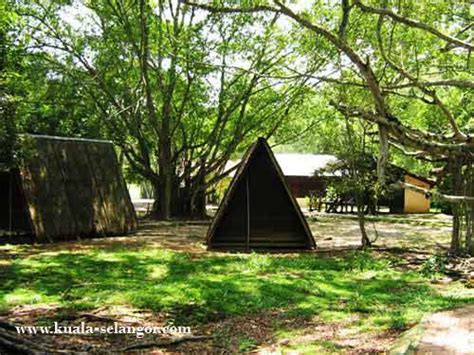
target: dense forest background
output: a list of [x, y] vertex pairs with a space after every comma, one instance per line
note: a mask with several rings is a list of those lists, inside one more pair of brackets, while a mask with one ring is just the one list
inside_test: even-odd
[[[165, 219], [176, 217], [199, 218], [205, 215], [205, 195], [225, 174], [225, 163], [238, 156], [259, 136], [267, 137], [276, 150], [315, 153], [332, 153], [354, 162], [355, 157], [369, 155], [377, 158], [377, 176], [382, 187], [386, 179], [385, 165], [390, 162], [422, 175], [435, 175], [439, 182], [434, 198], [452, 205], [454, 217], [452, 251], [474, 250], [472, 168], [474, 121], [472, 39], [473, 35], [472, 6], [469, 1], [353, 0], [284, 3], [279, 1], [210, 2], [123, 0], [62, 1], [4, 1], [0, 10], [1, 66], [1, 91], [0, 150], [2, 168], [12, 167], [21, 155], [15, 148], [21, 133], [31, 133], [107, 139], [114, 141], [128, 179], [148, 182], [153, 186], [157, 202], [153, 209], [155, 217]], [[364, 184], [358, 173], [353, 178]]]

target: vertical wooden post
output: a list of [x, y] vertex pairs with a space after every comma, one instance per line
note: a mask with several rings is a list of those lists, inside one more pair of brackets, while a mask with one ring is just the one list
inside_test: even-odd
[[246, 179], [246, 200], [247, 204], [246, 208], [247, 220], [247, 231], [246, 248], [248, 252], [250, 248], [250, 203], [249, 184], [249, 174], [247, 174]]

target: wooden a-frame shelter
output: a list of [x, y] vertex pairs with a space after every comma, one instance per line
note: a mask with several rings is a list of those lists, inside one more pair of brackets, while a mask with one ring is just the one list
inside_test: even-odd
[[281, 249], [313, 249], [316, 245], [306, 221], [295, 199], [289, 190], [282, 172], [268, 144], [264, 138], [258, 138], [245, 155], [228, 189], [213, 221], [208, 231], [207, 244], [209, 249], [234, 250]]

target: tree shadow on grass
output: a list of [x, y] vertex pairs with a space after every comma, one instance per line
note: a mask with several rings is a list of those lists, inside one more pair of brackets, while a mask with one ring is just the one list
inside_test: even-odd
[[229, 316], [242, 315], [277, 309], [291, 317], [304, 317], [323, 316], [330, 320], [353, 314], [377, 320], [379, 326], [388, 326], [400, 319], [410, 320], [410, 314], [447, 308], [473, 301], [474, 299], [458, 299], [438, 294], [427, 282], [413, 274], [402, 273], [394, 270], [382, 261], [372, 257], [370, 253], [349, 253], [339, 257], [323, 257], [314, 254], [290, 255], [281, 256], [260, 254], [210, 255], [202, 256], [158, 250], [129, 251], [120, 249], [105, 251], [89, 251], [85, 253], [47, 253], [23, 259], [16, 259], [3, 275], [4, 279], [0, 286], [0, 306], [7, 308], [20, 304], [57, 303], [66, 311], [97, 308], [105, 305], [126, 304], [141, 309], [147, 309], [167, 313], [168, 320], [180, 325], [200, 324], [219, 320]]

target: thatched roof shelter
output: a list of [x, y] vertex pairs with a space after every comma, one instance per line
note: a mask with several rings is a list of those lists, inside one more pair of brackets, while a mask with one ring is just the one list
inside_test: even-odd
[[226, 193], [208, 232], [207, 242], [210, 249], [241, 249], [245, 250], [266, 249], [311, 249], [315, 247], [315, 243], [305, 219], [297, 203], [289, 190], [282, 172], [268, 144], [265, 139], [260, 138], [248, 150]]
[[0, 194], [5, 197], [0, 200], [0, 229], [20, 232], [35, 236], [37, 241], [57, 241], [82, 237], [124, 234], [134, 231], [137, 225], [135, 213], [111, 142], [99, 140], [74, 139], [46, 136], [28, 135], [23, 138], [23, 162], [21, 166], [8, 172], [0, 172]]

